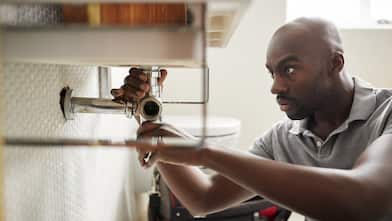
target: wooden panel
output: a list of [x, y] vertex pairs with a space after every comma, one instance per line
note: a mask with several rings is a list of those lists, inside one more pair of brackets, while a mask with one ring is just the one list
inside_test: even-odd
[[87, 18], [87, 12], [86, 7], [85, 5], [69, 4], [65, 4], [62, 6], [64, 21], [66, 23], [87, 23], [88, 19]]
[[[99, 24], [104, 25], [127, 25], [131, 26], [160, 25], [187, 25], [187, 8], [185, 3], [132, 3], [128, 4], [122, 3], [103, 3], [101, 4], [94, 4], [95, 7], [99, 7], [99, 14], [87, 13], [90, 4], [63, 4], [63, 10], [64, 22], [68, 24], [86, 24], [90, 21], [99, 19]], [[94, 17], [93, 19], [89, 17]]]

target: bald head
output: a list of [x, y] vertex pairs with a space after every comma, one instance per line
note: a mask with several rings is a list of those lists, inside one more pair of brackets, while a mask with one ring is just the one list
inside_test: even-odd
[[305, 50], [310, 52], [324, 55], [329, 54], [336, 52], [343, 53], [342, 41], [338, 31], [335, 25], [328, 21], [318, 18], [298, 18], [280, 27], [274, 34], [272, 38], [269, 46], [269, 50], [278, 47], [285, 47], [288, 49], [298, 49]]
[[296, 34], [301, 34], [307, 39], [312, 39], [314, 43], [323, 44], [328, 48], [333, 51], [338, 51], [343, 52], [341, 38], [337, 29], [335, 25], [329, 21], [318, 18], [306, 18], [302, 17], [304, 18], [299, 18], [288, 23], [284, 25], [275, 32], [275, 35], [290, 35], [290, 31], [292, 32], [296, 32]]

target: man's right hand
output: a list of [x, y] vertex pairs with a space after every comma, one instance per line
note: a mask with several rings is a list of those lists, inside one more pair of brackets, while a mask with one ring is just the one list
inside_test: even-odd
[[[180, 164], [193, 165], [198, 164], [202, 148], [197, 147], [193, 148], [189, 147], [171, 146], [169, 144], [165, 144], [163, 139], [155, 146], [147, 144], [142, 144], [137, 146], [137, 150], [139, 155], [139, 161], [142, 167], [149, 167], [153, 165], [156, 161], [160, 161], [169, 163], [174, 164]], [[138, 135], [138, 139], [149, 139], [152, 137], [177, 137], [178, 139], [193, 140], [197, 139], [185, 131], [181, 129], [165, 123], [155, 123], [146, 121], [139, 128], [137, 133]], [[151, 152], [151, 157], [146, 161], [145, 156]]]
[[[111, 89], [111, 93], [114, 98], [114, 101], [118, 102], [137, 101], [143, 98], [150, 89], [147, 76], [142, 69], [134, 68], [129, 69], [129, 74], [124, 80], [124, 84], [118, 89]], [[161, 87], [167, 75], [167, 71], [163, 68], [160, 72], [161, 76], [158, 80], [158, 83]]]

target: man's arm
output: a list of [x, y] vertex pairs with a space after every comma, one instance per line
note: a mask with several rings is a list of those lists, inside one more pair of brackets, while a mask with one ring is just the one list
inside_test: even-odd
[[[157, 163], [157, 167], [166, 183], [180, 201], [189, 211], [193, 215], [204, 215], [231, 207], [256, 195], [255, 193], [247, 190], [223, 176], [219, 174], [211, 176], [204, 173], [197, 167], [183, 165], [192, 162], [196, 162], [200, 161], [200, 149], [186, 148], [187, 149], [180, 148], [179, 150], [174, 148], [169, 148], [164, 151], [158, 151], [151, 155], [153, 156], [146, 162], [143, 157], [152, 150], [143, 151], [143, 148], [138, 148], [140, 165], [147, 167], [152, 165], [155, 159], [167, 156], [172, 159], [176, 159], [179, 163], [177, 165], [160, 162]], [[158, 134], [164, 137], [180, 137], [188, 139], [196, 139], [185, 131], [166, 124], [162, 125], [158, 124], [153, 124], [146, 122], [139, 128], [138, 133], [139, 138], [147, 138]]]
[[251, 192], [236, 184], [222, 175], [217, 174], [212, 176], [212, 177], [205, 174], [196, 167], [175, 165], [163, 163], [158, 163], [158, 168], [162, 176], [165, 181], [181, 202], [190, 212], [193, 215], [204, 215], [231, 207], [256, 195], [257, 194]]
[[239, 152], [229, 152], [220, 150], [208, 149], [204, 151], [201, 164], [218, 172], [244, 188], [261, 195], [268, 199], [307, 216], [322, 220], [378, 220], [388, 213], [391, 214], [392, 202], [392, 135], [383, 135], [374, 142], [361, 156], [353, 169], [347, 170], [307, 167], [287, 164], [264, 159], [253, 155]]

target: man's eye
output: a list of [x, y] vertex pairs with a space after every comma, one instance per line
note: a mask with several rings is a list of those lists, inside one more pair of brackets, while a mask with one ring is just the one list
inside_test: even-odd
[[287, 67], [289, 68], [285, 68], [285, 74], [290, 75], [294, 73], [295, 69], [292, 67]]

